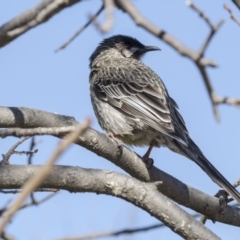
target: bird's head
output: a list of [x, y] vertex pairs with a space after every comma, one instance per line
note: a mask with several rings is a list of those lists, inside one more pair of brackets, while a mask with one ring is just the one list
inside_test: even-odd
[[161, 50], [157, 47], [151, 46], [146, 46], [144, 45], [136, 39], [128, 36], [120, 35], [116, 35], [109, 38], [104, 39], [99, 45], [93, 53], [90, 58], [90, 66], [92, 65], [91, 64], [99, 55], [104, 54], [111, 54], [109, 53], [119, 56], [117, 57], [133, 58], [139, 60], [145, 53], [150, 51]]

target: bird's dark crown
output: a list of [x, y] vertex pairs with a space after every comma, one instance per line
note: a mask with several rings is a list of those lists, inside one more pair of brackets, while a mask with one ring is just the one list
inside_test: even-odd
[[91, 65], [91, 64], [100, 53], [111, 48], [119, 48], [119, 46], [131, 48], [131, 47], [144, 48], [145, 46], [136, 39], [128, 36], [122, 35], [114, 35], [114, 36], [104, 39], [99, 45], [90, 57], [90, 67]]

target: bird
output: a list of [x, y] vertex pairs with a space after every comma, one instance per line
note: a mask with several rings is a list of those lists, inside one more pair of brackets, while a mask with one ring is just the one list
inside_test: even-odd
[[118, 146], [121, 146], [122, 142], [129, 146], [149, 147], [147, 151], [142, 158], [146, 163], [150, 158], [150, 154], [153, 147], [166, 147], [173, 151], [186, 157], [194, 162], [218, 185], [222, 188], [240, 204], [240, 193], [229, 182], [210, 162], [191, 138], [188, 131], [183, 118], [180, 113], [176, 102], [171, 98], [165, 85], [160, 77], [149, 67], [141, 61], [143, 55], [147, 52], [161, 50], [157, 47], [144, 45], [137, 39], [129, 36], [121, 35], [114, 35], [114, 36], [104, 39], [97, 47], [90, 57], [90, 74], [89, 78], [90, 88], [90, 95], [93, 109], [100, 126], [107, 132], [108, 136], [117, 142]]

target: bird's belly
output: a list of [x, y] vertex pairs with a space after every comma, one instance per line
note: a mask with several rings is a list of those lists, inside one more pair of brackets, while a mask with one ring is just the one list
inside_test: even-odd
[[131, 120], [130, 120], [120, 112], [118, 111], [109, 104], [105, 102], [101, 101], [96, 97], [94, 96], [93, 95], [91, 99], [93, 103], [94, 102], [93, 106], [95, 114], [101, 127], [108, 132], [110, 132], [116, 135], [120, 135], [131, 134], [131, 133], [133, 129], [131, 125]]
[[140, 146], [138, 147], [145, 146], [149, 146], [154, 138], [154, 135], [149, 132], [147, 132], [143, 130], [134, 130], [134, 134], [119, 135], [118, 138], [122, 140], [125, 144], [132, 146]]
[[149, 129], [145, 129], [146, 126], [138, 119], [131, 118], [124, 115], [119, 111], [114, 108], [109, 104], [105, 102], [99, 100], [96, 96], [92, 95], [91, 98], [93, 104], [94, 111], [100, 125], [105, 131], [113, 133], [116, 137], [123, 141], [125, 144], [133, 146], [149, 146], [152, 140], [154, 139], [156, 131], [151, 130]]

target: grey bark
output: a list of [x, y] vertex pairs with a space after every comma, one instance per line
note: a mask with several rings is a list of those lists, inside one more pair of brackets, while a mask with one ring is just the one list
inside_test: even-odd
[[[50, 175], [46, 178], [41, 187], [46, 188], [52, 188], [63, 189], [72, 192], [94, 192], [98, 194], [104, 194], [118, 197], [130, 202], [148, 212], [166, 225], [173, 231], [185, 239], [193, 240], [195, 239], [208, 240], [220, 239], [200, 222], [184, 211], [172, 201], [159, 192], [156, 186], [162, 184], [158, 183], [145, 183], [136, 179], [114, 172], [101, 170], [85, 169], [77, 167], [59, 166], [55, 166]], [[4, 165], [0, 167], [0, 188], [11, 189], [19, 188], [32, 176], [40, 169], [40, 166], [26, 165], [28, 166], [16, 165]]]
[[[132, 176], [142, 181], [147, 182], [162, 181], [163, 183], [158, 186], [158, 190], [165, 195], [178, 203], [205, 215], [210, 219], [221, 222], [237, 226], [240, 226], [240, 208], [228, 206], [224, 214], [218, 213], [219, 204], [217, 198], [208, 195], [183, 183], [170, 175], [155, 167], [150, 170], [147, 169], [139, 156], [128, 148], [124, 147], [120, 151], [115, 142], [110, 139], [104, 134], [100, 133], [90, 127], [80, 138], [76, 143], [76, 144], [84, 147], [102, 157], [110, 161], [124, 170]], [[19, 127], [23, 128], [46, 127], [58, 127], [75, 125], [77, 122], [74, 118], [33, 109], [26, 108], [0, 107], [0, 128], [6, 128]], [[63, 135], [57, 137], [61, 138]]]

